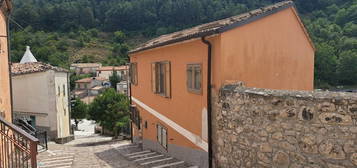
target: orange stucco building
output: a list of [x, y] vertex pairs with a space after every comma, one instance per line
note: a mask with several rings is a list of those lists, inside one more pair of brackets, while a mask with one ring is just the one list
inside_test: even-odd
[[142, 142], [144, 148], [166, 152], [178, 158], [201, 167], [208, 167], [211, 150], [210, 139], [210, 122], [212, 118], [210, 102], [216, 98], [220, 88], [226, 81], [242, 81], [246, 86], [251, 87], [288, 90], [313, 90], [314, 54], [314, 47], [299, 17], [292, 1], [285, 1], [240, 15], [202, 25], [156, 38], [144, 44], [130, 52], [131, 95], [132, 103], [133, 138], [135, 142]]
[[11, 122], [12, 115], [11, 112], [11, 98], [10, 94], [11, 90], [10, 86], [9, 67], [9, 61], [8, 40], [8, 19], [7, 17], [11, 8], [11, 5], [10, 0], [4, 0], [6, 1], [1, 1], [0, 8], [0, 117], [5, 118], [6, 120]]

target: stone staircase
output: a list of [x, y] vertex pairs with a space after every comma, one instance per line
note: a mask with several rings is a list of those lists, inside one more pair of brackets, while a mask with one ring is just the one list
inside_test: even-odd
[[75, 156], [73, 152], [66, 152], [61, 150], [57, 150], [51, 151], [49, 150], [44, 152], [46, 152], [46, 154], [44, 154], [39, 157], [38, 158], [38, 168], [71, 168], [73, 163], [74, 159]]
[[128, 160], [132, 162], [138, 166], [140, 168], [199, 168], [198, 166], [194, 166], [189, 164], [185, 162], [172, 157], [166, 154], [164, 154], [150, 150], [143, 150], [142, 146], [137, 144], [132, 144], [128, 145], [122, 146], [116, 148], [117, 151]]

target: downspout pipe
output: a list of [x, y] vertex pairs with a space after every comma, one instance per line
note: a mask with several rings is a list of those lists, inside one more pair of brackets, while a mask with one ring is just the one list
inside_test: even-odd
[[[132, 108], [132, 98], [131, 79], [130, 73], [131, 69], [130, 68], [131, 68], [130, 63], [131, 63], [130, 56], [128, 56], [129, 68], [128, 68], [129, 70], [128, 74], [127, 72], [128, 77], [127, 80], [128, 88], [129, 103], [130, 115], [132, 115], [131, 106]], [[130, 123], [130, 137], [131, 143], [135, 142], [133, 140], [133, 124], [131, 120]]]
[[10, 21], [11, 13], [10, 8], [7, 14], [6, 12], [7, 22], [6, 24], [7, 28], [7, 47], [8, 61], [9, 75], [10, 91], [10, 95], [11, 107], [10, 112], [11, 110], [11, 119], [13, 123], [14, 121], [13, 104], [13, 96], [12, 79], [11, 65], [12, 65], [10, 50], [11, 52], [10, 37]]
[[211, 88], [212, 90], [212, 75], [211, 77], [212, 71], [212, 44], [206, 38], [206, 36], [205, 36], [201, 38], [201, 41], [208, 46], [208, 54], [207, 58], [208, 62], [207, 69], [207, 115], [208, 133], [208, 154], [209, 168], [211, 168], [213, 167], [213, 163], [212, 138], [212, 105], [211, 101], [212, 93]]

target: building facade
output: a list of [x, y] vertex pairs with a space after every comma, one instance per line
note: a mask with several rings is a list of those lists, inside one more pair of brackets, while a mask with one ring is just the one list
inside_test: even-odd
[[72, 71], [77, 75], [84, 74], [93, 74], [93, 76], [96, 75], [96, 70], [102, 67], [102, 64], [98, 63], [74, 63], [76, 64], [71, 64], [70, 69]]
[[144, 148], [160, 151], [201, 167], [207, 167], [210, 159], [210, 118], [215, 115], [210, 113], [212, 99], [216, 99], [222, 84], [234, 81], [242, 81], [246, 86], [251, 87], [286, 90], [313, 90], [314, 58], [314, 47], [297, 13], [292, 1], [285, 1], [240, 15], [206, 24], [159, 37], [144, 44], [130, 52], [130, 68], [132, 103], [133, 138], [135, 142], [142, 142]]
[[7, 1], [1, 1], [0, 8], [0, 117], [1, 117], [10, 122], [12, 121], [11, 106], [11, 92], [9, 70], [9, 60], [8, 39], [8, 22], [7, 15], [9, 14], [10, 6], [11, 5], [9, 0], [5, 0]]
[[96, 69], [97, 77], [101, 77], [106, 79], [109, 80], [109, 77], [112, 76], [114, 71], [115, 71], [122, 81], [123, 80], [127, 80], [128, 76], [128, 66], [106, 66]]
[[35, 62], [31, 63], [15, 63], [11, 65], [12, 73], [12, 82], [13, 86], [12, 88], [14, 104], [14, 118], [17, 119], [23, 118], [30, 119], [33, 124], [37, 129], [47, 131], [49, 138], [61, 143], [73, 139], [73, 135], [71, 135], [69, 97], [69, 73], [67, 70], [39, 62]]

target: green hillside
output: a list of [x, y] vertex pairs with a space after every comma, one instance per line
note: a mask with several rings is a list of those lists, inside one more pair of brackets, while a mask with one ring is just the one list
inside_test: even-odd
[[[13, 61], [19, 61], [24, 51], [26, 45], [30, 45], [35, 56], [42, 61], [61, 66], [66, 67], [72, 62], [100, 62], [110, 65], [117, 65], [124, 64], [127, 59], [127, 51], [139, 43], [154, 37], [196, 25], [224, 18], [274, 3], [280, 0], [13, 0], [14, 4], [11, 26], [12, 37], [11, 41], [12, 57]], [[331, 86], [348, 85], [357, 85], [357, 0], [295, 0], [299, 12], [317, 48], [315, 64], [315, 80], [316, 86], [326, 88]]]

